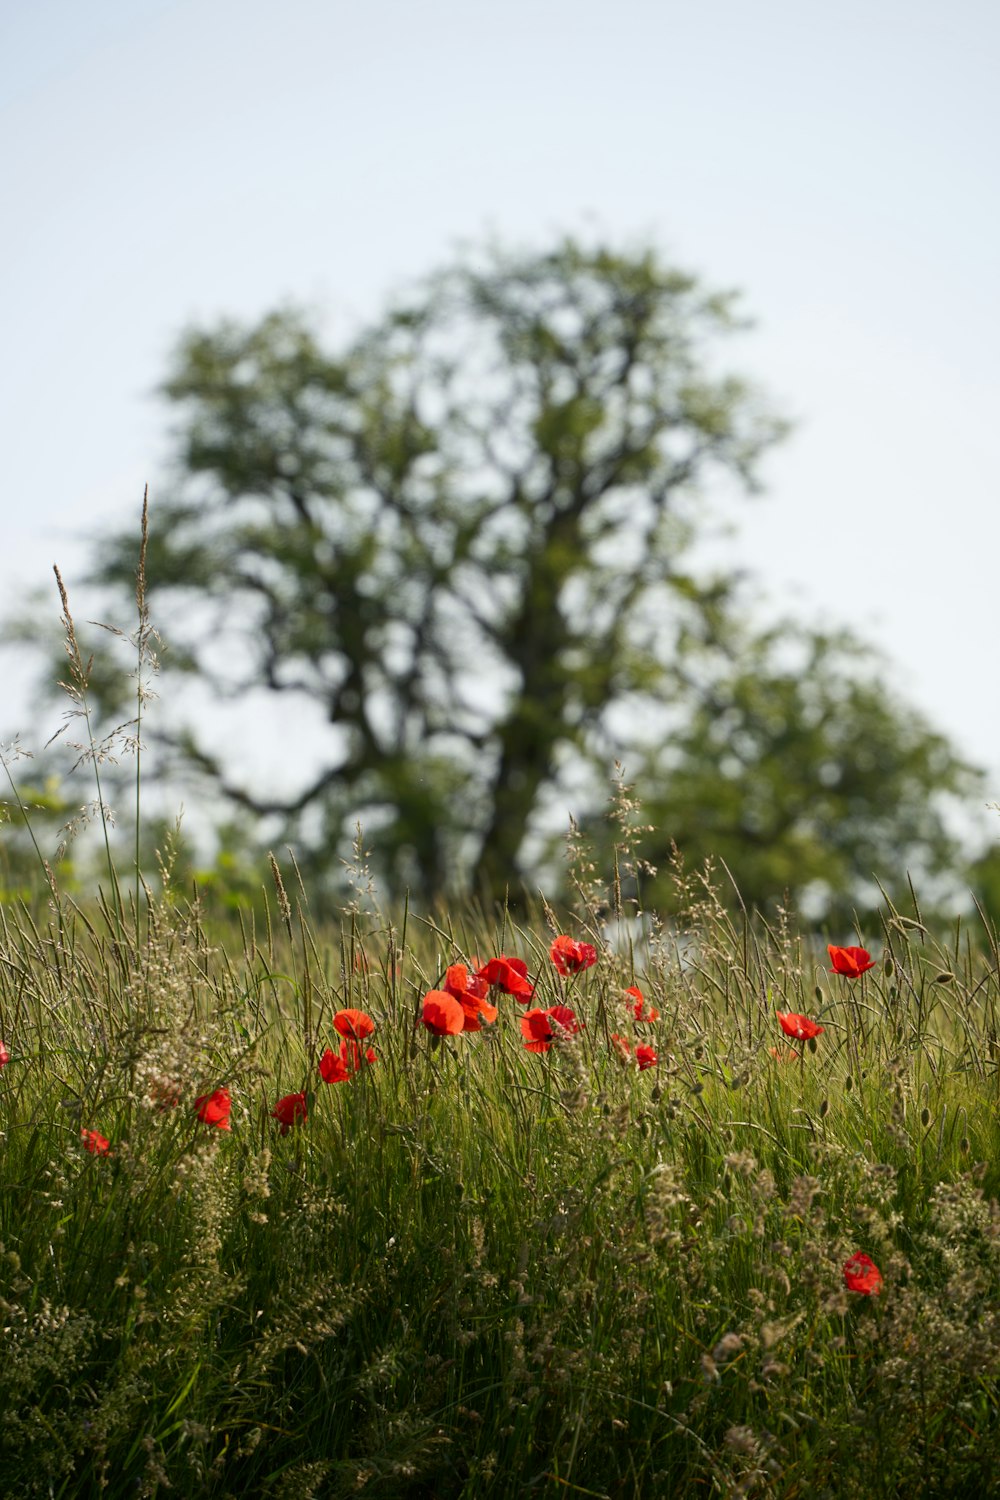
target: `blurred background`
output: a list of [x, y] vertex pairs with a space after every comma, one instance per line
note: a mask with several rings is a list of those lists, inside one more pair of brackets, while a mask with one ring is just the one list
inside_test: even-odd
[[[509, 0], [507, 4], [221, 0], [41, 0], [0, 14], [0, 97], [5, 148], [2, 512], [4, 733], [41, 746], [60, 715], [39, 688], [40, 618], [59, 619], [50, 565], [57, 560], [78, 608], [129, 630], [127, 545], [136, 550], [143, 485], [151, 486], [150, 605], [181, 683], [149, 708], [150, 788], [167, 823], [183, 800], [195, 864], [252, 862], [256, 840], [287, 839], [318, 877], [342, 866], [355, 816], [364, 816], [384, 880], [431, 893], [474, 885], [493, 896], [554, 869], [556, 837], [571, 812], [600, 845], [599, 813], [617, 757], [657, 831], [646, 854], [661, 869], [673, 838], [691, 859], [721, 852], [750, 899], [764, 907], [786, 890], [832, 924], [914, 870], [948, 903], [1000, 897], [994, 849], [1000, 758], [992, 657], [1000, 472], [996, 368], [1000, 11], [983, 0], [838, 5]], [[367, 744], [342, 690], [350, 649], [300, 620], [269, 687], [231, 542], [241, 503], [273, 507], [253, 542], [288, 613], [288, 589], [344, 588], [341, 567], [369, 523], [381, 549], [361, 596], [399, 598], [397, 541], [354, 504], [363, 479], [314, 474], [308, 522], [248, 456], [292, 441], [272, 420], [299, 378], [346, 412], [350, 400], [441, 423], [441, 370], [399, 351], [385, 317], [395, 295], [429, 306], [425, 276], [464, 265], [503, 296], [507, 331], [525, 314], [528, 270], [570, 245], [619, 258], [599, 273], [605, 292], [643, 261], [690, 273], [705, 294], [738, 289], [741, 331], [702, 329], [693, 364], [723, 406], [684, 417], [721, 449], [676, 513], [687, 531], [659, 548], [665, 648], [647, 651], [651, 614], [615, 646], [633, 658], [621, 681], [596, 685], [582, 668], [608, 645], [584, 627], [586, 584], [552, 565], [535, 577], [541, 488], [525, 531], [499, 540], [507, 576], [476, 663], [439, 660], [419, 679], [433, 706], [388, 745], [388, 725], [409, 661], [378, 683], [354, 660], [376, 721]], [[569, 691], [560, 735], [526, 744], [515, 618], [531, 583], [560, 601]], [[212, 626], [211, 601], [233, 629], [233, 703], [196, 649]], [[54, 826], [80, 801], [39, 759], [25, 783]], [[719, 426], [720, 412], [754, 424], [754, 499]], [[441, 720], [459, 674], [488, 683], [476, 724]], [[410, 533], [410, 565], [431, 592], [444, 587], [423, 520]], [[588, 556], [587, 578], [622, 577], [636, 562], [613, 550]], [[663, 305], [693, 329], [697, 296], [673, 287]], [[570, 459], [540, 427], [527, 422], [554, 473]], [[717, 384], [733, 371], [764, 394], [750, 402]], [[600, 423], [574, 449], [582, 473], [594, 464]], [[103, 680], [93, 690], [110, 726], [121, 708]], [[456, 406], [479, 390], [471, 365], [455, 384]], [[565, 291], [585, 273], [563, 258], [554, 274]], [[472, 502], [459, 484], [441, 503], [460, 509]], [[548, 394], [572, 429], [558, 381]], [[365, 651], [386, 653], [373, 621]], [[445, 347], [457, 325], [435, 312]], [[256, 381], [253, 402], [228, 398]]]

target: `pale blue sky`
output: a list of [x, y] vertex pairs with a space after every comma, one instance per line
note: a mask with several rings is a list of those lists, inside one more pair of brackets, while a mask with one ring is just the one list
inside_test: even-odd
[[79, 536], [135, 515], [147, 477], [154, 504], [167, 450], [168, 413], [152, 396], [176, 333], [191, 321], [254, 316], [285, 300], [304, 300], [321, 311], [330, 337], [377, 310], [389, 290], [448, 259], [456, 241], [491, 234], [540, 246], [561, 232], [599, 229], [615, 240], [650, 238], [713, 284], [741, 287], [758, 327], [731, 347], [730, 361], [765, 384], [800, 427], [766, 467], [767, 495], [744, 508], [735, 558], [758, 572], [772, 600], [808, 618], [850, 623], [890, 652], [898, 686], [991, 771], [1000, 798], [1000, 705], [993, 662], [1000, 535], [1000, 378], [997, 361], [1000, 235], [996, 164], [1000, 139], [1000, 6], [986, 0], [842, 0], [835, 6], [815, 0], [604, 0], [369, 0], [364, 4], [314, 0], [9, 0], [0, 9], [0, 109], [4, 194], [0, 489], [2, 595], [47, 580], [57, 559], [71, 582], [83, 565]]

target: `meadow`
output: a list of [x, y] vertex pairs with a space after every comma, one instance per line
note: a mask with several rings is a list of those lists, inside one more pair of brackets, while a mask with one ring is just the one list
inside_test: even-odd
[[6, 1496], [742, 1496], [978, 1496], [998, 1493], [1000, 1339], [998, 1165], [998, 953], [986, 927], [934, 937], [919, 916], [885, 906], [879, 930], [831, 952], [784, 917], [772, 927], [729, 910], [705, 878], [683, 877], [684, 917], [614, 945], [584, 890], [575, 908], [488, 917], [474, 909], [388, 916], [355, 903], [336, 924], [310, 917], [306, 896], [275, 877], [268, 916], [210, 919], [174, 891], [75, 904], [61, 896], [0, 908], [0, 1492]]
[[[770, 925], [721, 893], [710, 871], [675, 871], [676, 916], [637, 915], [638, 875], [627, 790], [619, 785], [615, 866], [599, 872], [577, 840], [569, 858], [573, 900], [561, 907], [384, 909], [370, 892], [358, 850], [352, 898], [333, 916], [273, 861], [264, 899], [232, 910], [175, 885], [166, 857], [154, 888], [140, 875], [140, 742], [151, 631], [143, 599], [145, 531], [140, 568], [136, 719], [118, 736], [135, 756], [136, 846], [131, 864], [109, 837], [102, 775], [110, 747], [92, 734], [86, 661], [63, 593], [71, 711], [84, 725], [79, 760], [94, 772], [107, 867], [92, 897], [63, 892], [37, 844], [40, 889], [0, 900], [0, 1493], [5, 1497], [463, 1497], [776, 1496], [845, 1499], [1000, 1495], [1000, 1126], [1000, 950], [987, 918], [942, 930], [886, 899], [872, 928], [827, 943], [780, 909]], [[8, 812], [32, 827], [7, 754]]]

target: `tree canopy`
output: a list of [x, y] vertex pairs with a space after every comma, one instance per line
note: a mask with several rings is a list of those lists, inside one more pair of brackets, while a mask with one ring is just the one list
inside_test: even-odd
[[[590, 802], [616, 757], [633, 765], [662, 835], [701, 850], [715, 841], [763, 898], [770, 881], [796, 889], [823, 876], [841, 893], [871, 874], [870, 861], [931, 842], [939, 855], [948, 841], [931, 795], [965, 774], [943, 740], [875, 688], [853, 686], [844, 648], [811, 636], [802, 670], [783, 673], [776, 635], [754, 635], [737, 611], [737, 579], [695, 571], [691, 557], [714, 485], [756, 486], [759, 459], [785, 428], [753, 385], [720, 369], [720, 347], [742, 324], [734, 295], [714, 293], [649, 250], [625, 254], [565, 241], [546, 254], [484, 250], [425, 281], [337, 353], [323, 348], [304, 314], [287, 311], [184, 335], [164, 389], [176, 412], [180, 484], [153, 507], [146, 563], [150, 606], [168, 643], [167, 669], [197, 677], [217, 703], [258, 702], [271, 725], [291, 724], [291, 705], [310, 706], [309, 765], [288, 733], [279, 750], [283, 790], [265, 767], [245, 764], [215, 719], [161, 715], [163, 763], [195, 770], [234, 807], [271, 820], [314, 866], [336, 865], [358, 820], [385, 878], [428, 894], [469, 887], [496, 897], [531, 877], [531, 851], [578, 797]], [[125, 532], [99, 541], [95, 574], [101, 584], [133, 590], [135, 539]]]

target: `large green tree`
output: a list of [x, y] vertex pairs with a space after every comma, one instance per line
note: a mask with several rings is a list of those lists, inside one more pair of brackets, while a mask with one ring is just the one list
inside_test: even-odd
[[[831, 762], [853, 751], [838, 739], [836, 715], [811, 708], [807, 694], [755, 704], [753, 641], [741, 665], [733, 659], [734, 580], [694, 572], [690, 553], [705, 521], [706, 492], [722, 481], [753, 489], [758, 458], [784, 429], [750, 384], [720, 371], [722, 343], [740, 325], [732, 295], [713, 293], [651, 252], [619, 253], [566, 241], [547, 254], [484, 251], [429, 279], [338, 352], [323, 348], [304, 317], [283, 311], [252, 325], [190, 331], [180, 342], [165, 390], [176, 412], [180, 480], [169, 497], [155, 496], [146, 565], [150, 606], [168, 644], [164, 666], [195, 677], [220, 702], [264, 700], [258, 721], [286, 732], [269, 750], [284, 783], [279, 794], [262, 755], [243, 758], [214, 715], [180, 721], [177, 694], [159, 717], [161, 753], [204, 776], [237, 809], [267, 818], [320, 866], [345, 854], [357, 819], [388, 878], [428, 894], [467, 885], [495, 896], [517, 888], [553, 808], [563, 814], [614, 760], [643, 745], [645, 792], [661, 807], [666, 836], [700, 826], [725, 839], [780, 845], [790, 874], [802, 824], [790, 815], [790, 773], [797, 802], [825, 784]], [[103, 584], [133, 591], [135, 538], [123, 533], [100, 541], [96, 577]], [[759, 764], [774, 768], [751, 789], [727, 764], [744, 764], [754, 734]], [[910, 819], [912, 797], [885, 835], [903, 845], [927, 830]], [[299, 757], [291, 705], [311, 706], [308, 757]], [[880, 800], [876, 776], [857, 783], [857, 819]], [[921, 761], [927, 798], [945, 763]], [[859, 868], [839, 849], [838, 884]], [[725, 703], [713, 653], [732, 674]], [[888, 713], [880, 731], [890, 743], [902, 723]], [[815, 820], [814, 840], [828, 836], [830, 821]]]
[[[328, 727], [325, 756], [315, 772], [285, 797], [230, 772], [226, 750], [192, 728], [173, 736], [173, 748], [249, 812], [285, 817], [293, 835], [333, 855], [358, 816], [396, 879], [436, 891], [467, 878], [494, 893], [519, 883], [521, 846], [544, 802], [578, 756], [609, 755], [616, 710], [676, 691], [673, 644], [680, 619], [702, 607], [703, 593], [684, 567], [704, 483], [721, 472], [752, 484], [754, 462], [781, 429], [749, 387], [712, 371], [719, 339], [736, 326], [731, 296], [706, 293], [693, 276], [665, 267], [653, 253], [619, 255], [566, 243], [547, 255], [488, 253], [431, 279], [338, 354], [324, 351], [302, 318], [283, 312], [248, 328], [229, 325], [183, 338], [165, 390], [179, 413], [182, 492], [154, 507], [147, 564], [151, 604], [174, 650], [164, 661], [198, 674], [223, 699], [265, 687], [277, 706], [293, 695], [317, 704]], [[100, 580], [131, 587], [135, 539], [126, 535], [101, 544]]]

